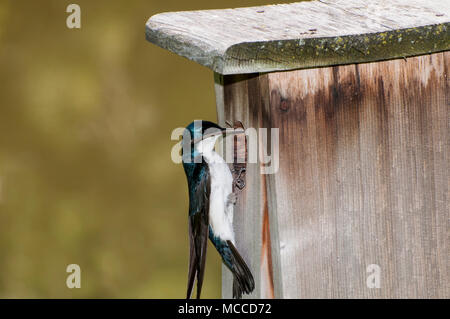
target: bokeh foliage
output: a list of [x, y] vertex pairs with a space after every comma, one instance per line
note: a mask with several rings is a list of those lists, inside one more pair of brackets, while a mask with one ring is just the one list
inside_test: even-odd
[[[170, 160], [171, 149], [175, 142], [170, 140], [171, 130], [182, 127], [194, 119], [216, 120], [212, 71], [161, 49], [145, 41], [144, 25], [148, 17], [158, 12], [232, 7], [267, 4], [269, 1], [165, 0], [130, 1], [92, 0], [64, 1], [0, 0], [0, 297], [49, 298], [97, 297], [130, 298], [185, 298], [188, 256], [187, 225], [187, 187], [182, 167]], [[210, 245], [203, 297], [220, 297], [220, 259]], [[82, 11], [82, 29], [72, 31], [66, 27], [66, 6], [71, 3], [80, 4]], [[69, 290], [66, 286], [66, 266], [72, 263], [80, 264], [82, 271], [82, 288]]]

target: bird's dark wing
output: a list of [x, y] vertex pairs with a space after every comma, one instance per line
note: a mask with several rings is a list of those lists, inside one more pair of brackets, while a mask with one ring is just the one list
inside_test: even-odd
[[189, 272], [188, 277], [187, 298], [190, 298], [192, 291], [195, 278], [197, 278], [197, 299], [201, 298], [200, 297], [204, 274], [207, 248], [207, 242], [209, 231], [209, 208], [210, 186], [210, 177], [208, 167], [206, 163], [197, 163], [193, 173], [194, 178], [190, 178], [189, 193], [189, 231], [190, 251]]
[[255, 286], [254, 279], [252, 274], [249, 268], [237, 250], [233, 243], [229, 240], [223, 240], [215, 235], [211, 227], [209, 227], [209, 237], [212, 242], [221, 256], [224, 263], [233, 274], [233, 298], [237, 299], [241, 299], [243, 294], [250, 294], [254, 290]]

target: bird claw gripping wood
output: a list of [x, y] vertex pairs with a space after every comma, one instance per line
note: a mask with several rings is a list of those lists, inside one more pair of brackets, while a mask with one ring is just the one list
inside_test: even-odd
[[231, 166], [231, 170], [233, 177], [233, 193], [235, 189], [242, 190], [246, 185], [245, 176], [246, 172], [247, 154], [247, 138], [244, 132], [245, 130], [243, 124], [239, 121], [235, 121], [233, 125], [227, 121], [226, 124], [230, 127], [237, 129], [242, 129], [244, 133], [236, 134], [233, 139], [233, 163]]
[[245, 187], [245, 180], [246, 179], [242, 178], [242, 174], [245, 173], [246, 169], [245, 167], [242, 167], [237, 170], [233, 169], [232, 172], [238, 174], [236, 178], [234, 180], [234, 186], [241, 190]]

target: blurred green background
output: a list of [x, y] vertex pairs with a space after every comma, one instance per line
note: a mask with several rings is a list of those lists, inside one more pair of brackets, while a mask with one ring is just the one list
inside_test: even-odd
[[[228, 1], [206, 0], [177, 1], [45, 0], [0, 0], [0, 298], [185, 298], [188, 256], [187, 215], [187, 187], [182, 166], [171, 162], [170, 151], [175, 142], [170, 140], [172, 129], [183, 127], [194, 119], [216, 120], [212, 71], [152, 45], [145, 40], [145, 23], [150, 16], [159, 12], [234, 7], [269, 4], [269, 1]], [[209, 247], [203, 294], [204, 298], [220, 298], [220, 257]], [[66, 8], [72, 2], [81, 6], [82, 29], [67, 29], [66, 24]], [[68, 289], [66, 285], [66, 266], [73, 263], [81, 266], [81, 289]]]

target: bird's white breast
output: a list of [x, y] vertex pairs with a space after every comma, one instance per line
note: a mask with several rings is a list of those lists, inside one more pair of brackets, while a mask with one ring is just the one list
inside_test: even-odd
[[209, 217], [209, 222], [214, 234], [224, 240], [230, 240], [234, 243], [234, 234], [232, 225], [233, 219], [233, 204], [229, 204], [228, 197], [232, 192], [232, 187], [233, 179], [230, 169], [221, 156], [213, 150], [202, 154], [208, 164], [211, 182], [210, 204]]

